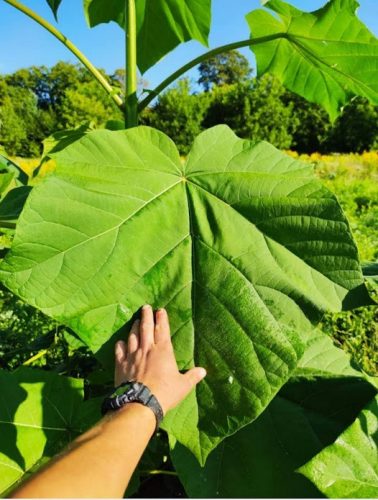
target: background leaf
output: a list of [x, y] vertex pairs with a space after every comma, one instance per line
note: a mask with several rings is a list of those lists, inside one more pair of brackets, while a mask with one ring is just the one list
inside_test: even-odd
[[4, 180], [1, 180], [3, 175], [6, 175], [7, 180], [11, 180], [10, 174], [13, 174], [13, 177], [18, 180], [16, 181], [20, 184], [26, 185], [28, 182], [28, 176], [16, 163], [12, 161], [7, 157], [0, 154], [0, 182], [1, 194], [5, 189], [5, 188], [9, 186], [9, 181], [4, 187]]
[[[137, 61], [139, 69], [143, 74], [159, 60], [181, 43], [191, 40], [197, 40], [207, 46], [211, 20], [211, 0], [152, 0], [136, 0], [137, 22]], [[115, 21], [124, 29], [125, 25], [125, 0], [84, 0], [84, 9], [89, 26], [95, 26], [101, 23]]]
[[246, 16], [253, 38], [282, 33], [284, 37], [251, 47], [256, 56], [258, 75], [269, 72], [277, 76], [288, 89], [311, 101], [324, 106], [333, 121], [344, 104], [356, 95], [366, 97], [374, 104], [378, 104], [378, 41], [362, 22], [354, 15], [358, 4], [355, 0], [332, 0], [319, 10], [309, 13], [303, 12], [280, 0], [269, 0], [264, 6], [278, 14], [278, 18], [263, 9], [254, 10]]
[[312, 484], [297, 473], [296, 469], [333, 441], [353, 420], [358, 412], [375, 393], [374, 389], [366, 382], [357, 378], [347, 377], [327, 379], [321, 378], [291, 380], [280, 392], [258, 419], [235, 434], [225, 439], [219, 447], [211, 453], [204, 468], [201, 468], [189, 451], [177, 443], [171, 452], [172, 461], [189, 497], [252, 498], [318, 498], [322, 496]]
[[129, 320], [144, 303], [167, 307], [172, 322], [172, 336], [179, 368], [185, 369], [196, 364], [207, 368], [208, 376], [186, 400], [165, 418], [164, 427], [204, 463], [207, 455], [222, 439], [253, 420], [262, 412], [294, 370], [303, 351], [304, 332], [328, 310], [360, 305], [369, 301], [358, 262], [357, 251], [345, 218], [334, 196], [315, 179], [310, 166], [290, 158], [266, 143], [253, 144], [236, 137], [228, 127], [221, 126], [205, 131], [196, 140], [184, 166], [174, 145], [162, 132], [145, 127], [122, 131], [94, 131], [52, 156], [57, 160], [58, 169], [33, 190], [20, 217], [13, 245], [1, 266], [1, 277], [5, 285], [37, 308], [71, 327], [94, 352], [98, 352], [113, 333]]
[[350, 357], [346, 352], [334, 345], [332, 339], [324, 333], [316, 329], [309, 336], [306, 345], [305, 351], [295, 371], [294, 376], [308, 377], [315, 376], [331, 377], [334, 376], [353, 376], [362, 377], [363, 374], [351, 366]]
[[323, 450], [298, 470], [311, 480], [328, 498], [377, 498], [378, 494], [378, 397], [375, 397], [360, 414], [352, 425], [332, 444]]
[[[89, 413], [82, 402], [83, 396], [83, 380], [63, 377], [56, 373], [22, 367], [11, 373], [0, 369], [0, 431], [1, 435], [0, 446], [0, 492], [4, 492], [18, 481], [23, 478], [27, 471], [40, 462], [44, 462], [51, 457], [98, 418], [98, 409], [92, 407]], [[83, 419], [81, 414], [85, 407], [87, 418]]]
[[0, 205], [0, 220], [13, 220], [17, 219], [21, 212], [28, 196], [32, 188], [31, 186], [20, 186], [20, 187], [13, 189], [7, 193], [5, 197], [1, 200]]

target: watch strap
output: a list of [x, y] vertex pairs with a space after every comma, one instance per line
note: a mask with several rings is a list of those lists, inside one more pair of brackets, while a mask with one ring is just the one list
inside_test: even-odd
[[156, 419], [156, 432], [164, 416], [162, 408], [159, 402], [147, 386], [140, 382], [132, 381], [128, 381], [121, 384], [112, 391], [112, 395], [116, 391], [123, 387], [130, 387], [122, 394], [114, 396], [111, 395], [105, 398], [102, 404], [101, 410], [103, 415], [110, 410], [118, 410], [128, 403], [133, 402], [137, 402], [146, 406], [152, 410]]

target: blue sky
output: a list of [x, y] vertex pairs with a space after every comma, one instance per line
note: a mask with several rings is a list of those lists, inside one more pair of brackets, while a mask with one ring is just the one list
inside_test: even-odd
[[[74, 56], [59, 42], [30, 19], [4, 2], [0, 0], [0, 73], [10, 73], [20, 68], [35, 65], [45, 65], [50, 66], [61, 60], [76, 62]], [[123, 31], [114, 23], [99, 26], [92, 29], [87, 28], [82, 9], [82, 0], [63, 0], [59, 15], [58, 28], [80, 48], [94, 64], [110, 72], [117, 68], [124, 66], [124, 40]], [[211, 48], [248, 37], [249, 31], [244, 17], [246, 13], [260, 6], [259, 0], [213, 0], [213, 16], [210, 40]], [[205, 47], [194, 41], [180, 46], [144, 75], [144, 79], [153, 87], [184, 63], [206, 51]], [[376, 35], [378, 31], [378, 0], [360, 0], [359, 16]], [[55, 24], [54, 18], [45, 0], [22, 0], [25, 4]], [[304, 10], [313, 10], [323, 5], [326, 0], [292, 0], [291, 3]], [[246, 48], [241, 50], [254, 65], [253, 54]], [[188, 74], [193, 80], [198, 77], [195, 69]]]

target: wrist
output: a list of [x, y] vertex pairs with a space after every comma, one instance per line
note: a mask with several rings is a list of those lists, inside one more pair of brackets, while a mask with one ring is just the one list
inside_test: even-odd
[[114, 418], [127, 419], [134, 416], [142, 421], [144, 425], [148, 426], [149, 430], [151, 427], [151, 435], [154, 431], [156, 426], [156, 418], [154, 413], [151, 408], [146, 406], [141, 403], [135, 402], [128, 403], [118, 410], [112, 411], [111, 413]]

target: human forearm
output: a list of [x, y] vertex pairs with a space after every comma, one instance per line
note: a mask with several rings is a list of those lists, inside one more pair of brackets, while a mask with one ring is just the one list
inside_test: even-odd
[[[13, 493], [13, 498], [90, 497], [122, 497], [132, 474], [156, 426], [155, 414], [156, 406], [147, 407], [137, 402], [130, 403], [123, 399], [124, 407], [108, 415], [93, 428], [75, 440], [67, 450]], [[175, 359], [170, 334], [167, 312], [163, 309], [156, 311], [156, 324], [151, 306], [146, 305], [142, 308], [141, 319], [134, 322], [127, 343], [123, 341], [117, 342], [115, 352], [115, 386], [117, 391], [127, 381], [133, 381], [144, 385], [151, 391], [164, 414], [174, 407], [188, 395], [206, 374], [203, 368], [195, 367], [183, 374], [179, 372]], [[126, 395], [117, 393], [116, 397]]]
[[138, 403], [128, 405], [123, 409], [105, 417], [94, 427], [74, 441], [66, 452], [55, 460], [45, 469], [14, 492], [12, 498], [91, 497], [122, 497], [132, 474], [146, 446], [154, 431], [156, 423], [154, 415], [150, 409]]

